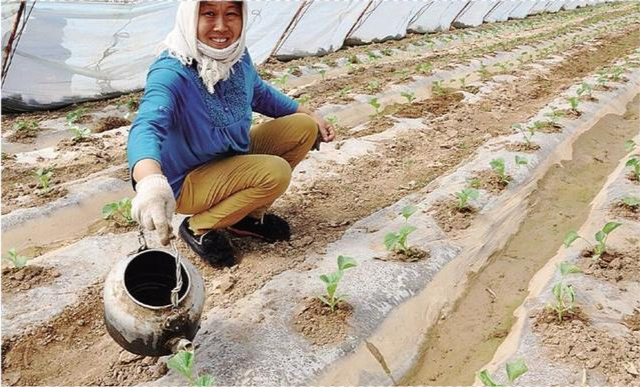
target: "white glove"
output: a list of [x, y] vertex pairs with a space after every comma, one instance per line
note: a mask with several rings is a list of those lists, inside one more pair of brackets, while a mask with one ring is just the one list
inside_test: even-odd
[[137, 195], [132, 201], [132, 218], [148, 230], [156, 230], [163, 245], [168, 245], [172, 237], [172, 229], [171, 222], [176, 206], [172, 189], [164, 175], [158, 174], [153, 174], [145, 177], [138, 182], [136, 186]]

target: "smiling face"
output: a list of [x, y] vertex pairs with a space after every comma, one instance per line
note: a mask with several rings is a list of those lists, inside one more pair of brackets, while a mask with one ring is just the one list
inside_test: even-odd
[[243, 23], [242, 16], [242, 6], [240, 2], [226, 1], [208, 1], [200, 3], [198, 19], [197, 36], [201, 42], [215, 49], [223, 49], [229, 46], [238, 40], [242, 32], [242, 27]]

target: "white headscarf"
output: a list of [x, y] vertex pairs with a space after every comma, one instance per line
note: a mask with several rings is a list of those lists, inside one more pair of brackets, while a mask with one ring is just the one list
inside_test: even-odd
[[169, 55], [178, 59], [185, 66], [191, 65], [194, 59], [197, 63], [197, 67], [200, 77], [210, 93], [214, 93], [214, 86], [220, 80], [227, 80], [234, 64], [240, 60], [245, 50], [245, 34], [247, 22], [247, 7], [246, 2], [242, 0], [242, 17], [243, 23], [241, 35], [236, 42], [224, 49], [215, 49], [199, 41], [197, 35], [200, 1], [181, 1], [178, 9], [174, 28], [156, 50], [157, 55], [166, 50], [168, 51]]

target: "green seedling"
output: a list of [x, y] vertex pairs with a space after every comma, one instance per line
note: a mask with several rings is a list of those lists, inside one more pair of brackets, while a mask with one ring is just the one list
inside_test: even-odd
[[617, 82], [621, 80], [622, 78], [622, 74], [627, 70], [622, 66], [615, 66], [611, 71], [610, 75], [610, 79], [613, 81]]
[[583, 82], [577, 91], [577, 94], [580, 98], [580, 96], [585, 95], [589, 97], [589, 98], [593, 98], [592, 97], [593, 86], [586, 82]]
[[402, 79], [403, 79], [407, 78], [409, 74], [409, 70], [407, 69], [403, 69], [401, 70], [395, 71], [393, 75], [398, 77]]
[[529, 160], [524, 157], [517, 155], [515, 155], [515, 161], [516, 165], [527, 165]]
[[479, 193], [476, 189], [472, 188], [466, 188], [454, 194], [458, 201], [457, 208], [461, 211], [468, 207], [468, 201], [471, 199], [476, 199], [479, 197]]
[[459, 80], [461, 88], [465, 88], [466, 86], [466, 80], [468, 79], [469, 75], [468, 73], [466, 76], [460, 78]]
[[579, 100], [577, 97], [570, 97], [566, 99], [569, 103], [572, 111], [577, 112], [578, 112]]
[[201, 376], [197, 375], [194, 370], [195, 354], [191, 351], [180, 351], [167, 360], [167, 367], [177, 372], [187, 379], [192, 386], [197, 386], [206, 387], [214, 385], [214, 378], [210, 375], [206, 374]]
[[326, 76], [326, 70], [324, 69], [322, 69], [318, 71], [321, 76], [323, 81], [325, 80]]
[[471, 178], [466, 180], [467, 184], [470, 188], [474, 188], [477, 189], [481, 187], [481, 180], [477, 178]]
[[637, 157], [632, 157], [626, 162], [625, 166], [628, 167], [632, 168], [632, 172], [634, 177], [636, 181], [640, 181], [640, 162]]
[[380, 82], [379, 82], [375, 80], [371, 80], [373, 81], [369, 81], [367, 87], [369, 90], [372, 93], [380, 89]]
[[283, 74], [282, 76], [274, 78], [272, 81], [275, 84], [280, 85], [281, 88], [285, 88], [287, 81], [288, 83], [289, 78], [289, 74]]
[[597, 72], [598, 77], [596, 82], [600, 87], [605, 88], [607, 87], [607, 82], [608, 84], [609, 78], [608, 73], [606, 69], [602, 69]]
[[443, 86], [442, 87], [443, 82], [442, 80], [432, 81], [432, 92], [434, 96], [442, 96], [446, 94], [446, 91]]
[[519, 124], [515, 124], [511, 126], [523, 135], [523, 137], [526, 143], [527, 147], [531, 147], [532, 145], [532, 139], [535, 134], [536, 127], [535, 125], [527, 126], [526, 129], [523, 125]]
[[[508, 380], [510, 384], [513, 384], [517, 379], [528, 371], [528, 367], [523, 359], [519, 359], [513, 362], [507, 362], [505, 366]], [[482, 370], [478, 375], [478, 377], [485, 386], [503, 386], [500, 384], [498, 384], [488, 372], [487, 370]]]
[[83, 117], [86, 112], [86, 108], [79, 108], [71, 112], [66, 115], [66, 120], [68, 124], [72, 124], [78, 121]]
[[81, 127], [74, 125], [73, 124], [70, 128], [71, 132], [73, 133], [74, 137], [75, 140], [79, 140], [89, 136], [91, 134], [91, 130], [85, 127]]
[[621, 199], [623, 204], [633, 209], [640, 207], [640, 198], [632, 196], [626, 196]]
[[338, 120], [337, 116], [333, 115], [332, 115], [325, 118], [331, 125], [332, 126], [335, 128], [338, 126]]
[[508, 71], [508, 67], [509, 67], [508, 63], [498, 63], [497, 65], [500, 69], [500, 71], [504, 73]]
[[563, 316], [567, 313], [572, 312], [575, 301], [575, 292], [572, 286], [565, 283], [564, 279], [567, 275], [581, 272], [580, 268], [566, 261], [562, 261], [557, 266], [562, 278], [553, 286], [552, 291], [555, 300], [555, 304], [550, 306], [556, 313], [558, 317], [558, 321], [562, 323]]
[[408, 224], [408, 220], [410, 216], [414, 214], [417, 210], [416, 206], [409, 205], [404, 207], [401, 211], [402, 216], [405, 218], [405, 223], [397, 233], [393, 233], [393, 232], [386, 234], [384, 243], [387, 250], [399, 252], [404, 254], [409, 250], [409, 246], [407, 245], [407, 241], [408, 235], [415, 231], [417, 228]]
[[389, 48], [385, 48], [381, 50], [381, 53], [386, 56], [393, 56], [393, 50]]
[[361, 62], [357, 56], [356, 54], [351, 54], [348, 59], [349, 63], [354, 64], [360, 64]]
[[491, 75], [490, 71], [488, 70], [486, 65], [483, 63], [481, 63], [480, 68], [476, 71], [482, 80], [484, 80], [488, 79]]
[[408, 103], [410, 104], [416, 99], [415, 94], [416, 93], [410, 92], [401, 92], [401, 96], [402, 96], [407, 99]]
[[54, 167], [48, 167], [46, 168], [40, 168], [36, 170], [33, 174], [38, 180], [38, 185], [42, 188], [43, 192], [48, 192], [50, 189], [50, 180], [53, 174]]
[[566, 235], [564, 241], [565, 247], [570, 247], [575, 240], [580, 239], [584, 240], [590, 247], [593, 252], [592, 260], [597, 261], [606, 251], [606, 241], [611, 232], [623, 224], [616, 222], [609, 222], [604, 225], [602, 229], [597, 232], [594, 237], [595, 237], [596, 244], [594, 245], [586, 239], [578, 234], [577, 231], [573, 230], [569, 231]]
[[39, 129], [39, 124], [36, 120], [30, 119], [24, 119], [26, 120], [21, 120], [17, 121], [14, 127], [17, 131], [25, 133], [29, 133], [31, 134], [35, 132]]
[[303, 75], [302, 74], [302, 72], [299, 66], [292, 66], [288, 68], [287, 72], [292, 75], [297, 76]]
[[499, 158], [491, 160], [490, 165], [491, 169], [496, 173], [502, 183], [507, 183], [509, 182], [509, 177], [506, 175], [505, 162], [503, 158]]
[[352, 268], [357, 266], [356, 261], [350, 257], [340, 255], [337, 259], [338, 270], [333, 273], [319, 276], [321, 280], [325, 285], [326, 291], [326, 295], [319, 295], [318, 297], [322, 302], [330, 307], [332, 312], [334, 312], [337, 305], [344, 300], [344, 295], [337, 295], [336, 291], [339, 283], [343, 277], [344, 273], [347, 269]]
[[626, 140], [624, 145], [626, 153], [627, 152], [631, 152], [636, 146], [636, 144], [634, 140], [630, 139], [628, 140]]
[[13, 266], [14, 267], [18, 269], [25, 267], [27, 262], [30, 258], [25, 256], [19, 255], [16, 248], [10, 248], [12, 249], [8, 250], [6, 255], [1, 258], [4, 260], [10, 262]]
[[352, 90], [352, 88], [350, 87], [347, 87], [340, 89], [338, 92], [339, 97], [341, 98], [345, 98]]
[[432, 72], [433, 67], [432, 63], [428, 62], [426, 63], [418, 64], [416, 67], [416, 71], [421, 74], [426, 75], [427, 75]]
[[366, 52], [368, 57], [371, 61], [375, 61], [381, 58], [380, 57], [378, 54], [377, 54], [371, 51], [368, 51]]
[[551, 112], [549, 112], [545, 113], [544, 116], [549, 118], [549, 123], [553, 126], [557, 127], [560, 126], [558, 122], [558, 119], [564, 116], [565, 114], [562, 110], [558, 110], [554, 108], [553, 107]]
[[380, 108], [381, 106], [377, 98], [373, 98], [369, 100], [369, 105], [372, 106], [375, 110], [375, 114], [376, 116], [380, 114]]
[[299, 104], [304, 106], [305, 105], [310, 101], [310, 97], [307, 95], [303, 95], [303, 96], [296, 98], [295, 101], [297, 101]]
[[104, 219], [109, 220], [114, 220], [117, 224], [130, 225], [134, 223], [131, 213], [131, 198], [124, 198], [119, 201], [111, 202], [104, 205], [102, 209], [102, 214]]

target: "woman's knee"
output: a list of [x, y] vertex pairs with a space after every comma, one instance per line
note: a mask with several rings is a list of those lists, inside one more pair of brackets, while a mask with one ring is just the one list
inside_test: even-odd
[[291, 167], [287, 161], [278, 156], [269, 156], [264, 158], [263, 163], [263, 167], [265, 170], [265, 178], [266, 186], [271, 190], [279, 194], [284, 193], [290, 184], [292, 173]]
[[302, 113], [296, 113], [293, 115], [295, 118], [295, 125], [299, 133], [301, 133], [303, 140], [302, 142], [309, 142], [314, 143], [316, 139], [318, 134], [318, 126], [315, 120], [310, 116], [306, 114]]

